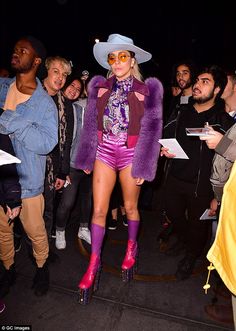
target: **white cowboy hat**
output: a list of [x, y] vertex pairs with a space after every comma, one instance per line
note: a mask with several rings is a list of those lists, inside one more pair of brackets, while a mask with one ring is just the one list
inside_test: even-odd
[[110, 65], [108, 64], [107, 59], [108, 54], [114, 51], [123, 50], [131, 51], [135, 53], [135, 58], [137, 62], [138, 63], [142, 63], [150, 60], [152, 56], [151, 54], [136, 46], [134, 44], [132, 39], [122, 35], [118, 34], [111, 34], [108, 38], [107, 42], [99, 42], [94, 44], [93, 50], [94, 56], [98, 63], [103, 67], [107, 69], [110, 69]]

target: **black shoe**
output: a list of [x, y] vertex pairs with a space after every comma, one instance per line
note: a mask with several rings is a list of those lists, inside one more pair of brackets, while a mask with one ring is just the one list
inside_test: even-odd
[[49, 272], [48, 267], [46, 262], [41, 268], [37, 267], [36, 272], [34, 277], [33, 282], [32, 288], [34, 289], [34, 294], [37, 296], [42, 296], [47, 294], [49, 287]]
[[50, 247], [49, 251], [48, 260], [47, 258], [48, 263], [54, 263], [52, 264], [60, 262], [60, 258]]
[[175, 276], [177, 280], [183, 280], [188, 279], [191, 275], [194, 268], [194, 266], [196, 262], [196, 258], [195, 256], [187, 255], [178, 263], [178, 267]]
[[2, 298], [7, 295], [10, 290], [10, 286], [11, 286], [15, 283], [16, 277], [15, 266], [13, 263], [9, 269], [10, 270], [5, 269], [5, 268], [3, 265], [1, 268], [0, 285], [0, 298]]
[[177, 241], [171, 246], [169, 246], [165, 252], [166, 255], [169, 256], [177, 256], [184, 252], [185, 250], [185, 246], [182, 242], [178, 240], [179, 241]]
[[124, 226], [128, 226], [128, 223], [126, 214], [124, 215], [122, 215], [122, 221]]
[[117, 225], [118, 221], [114, 219], [109, 219], [108, 222], [108, 229], [111, 230], [116, 230], [117, 229]]
[[162, 214], [161, 228], [160, 232], [157, 237], [157, 241], [161, 242], [160, 243], [168, 241], [170, 237], [173, 232], [173, 224], [166, 215], [165, 210]]
[[19, 236], [14, 236], [14, 249], [16, 253], [20, 251], [21, 247], [21, 237]]

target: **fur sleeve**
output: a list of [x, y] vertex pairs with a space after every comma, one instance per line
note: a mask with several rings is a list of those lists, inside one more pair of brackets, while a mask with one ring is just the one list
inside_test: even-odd
[[141, 127], [137, 144], [135, 148], [134, 157], [132, 167], [132, 176], [135, 178], [143, 178], [147, 181], [151, 181], [154, 180], [157, 168], [157, 164], [160, 150], [160, 143], [157, 141], [162, 137], [163, 123], [163, 87], [161, 82], [156, 78], [148, 78], [145, 82], [149, 89], [149, 96], [145, 97], [144, 104], [144, 115], [141, 121]]
[[76, 169], [88, 170], [92, 171], [96, 155], [96, 151], [98, 142], [97, 131], [97, 116], [98, 114], [96, 106], [98, 90], [98, 86], [101, 81], [105, 80], [105, 78], [101, 76], [96, 76], [92, 78], [88, 85], [88, 100], [85, 112], [84, 123], [83, 130], [82, 128], [78, 150], [76, 160]]

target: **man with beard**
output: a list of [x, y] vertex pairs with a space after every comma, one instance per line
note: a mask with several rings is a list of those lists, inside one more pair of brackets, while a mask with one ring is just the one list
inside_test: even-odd
[[190, 60], [186, 60], [179, 62], [173, 66], [172, 73], [172, 80], [171, 85], [176, 87], [181, 91], [175, 96], [172, 95], [169, 105], [169, 106], [166, 107], [166, 114], [165, 116], [168, 120], [168, 117], [172, 114], [176, 114], [181, 104], [187, 104], [189, 100], [189, 99], [192, 95], [192, 87], [196, 77], [197, 68], [194, 62]]
[[[49, 251], [48, 240], [43, 217], [44, 205], [44, 200], [43, 195], [46, 160], [46, 156], [54, 147], [57, 143], [58, 139], [58, 125], [57, 110], [55, 104], [51, 98], [45, 91], [36, 75], [41, 64], [46, 55], [46, 51], [42, 43], [37, 39], [31, 36], [27, 36], [18, 40], [14, 47], [11, 63], [12, 68], [16, 73], [15, 78], [0, 78], [0, 133], [9, 135], [16, 155], [21, 161], [17, 166], [22, 192], [21, 196], [22, 200], [22, 208], [19, 216], [24, 229], [32, 243], [33, 253], [36, 263], [36, 272], [33, 281], [33, 286], [35, 295], [40, 296], [47, 293], [49, 286], [49, 272], [47, 264], [48, 252]], [[0, 224], [0, 258], [3, 264], [4, 271], [0, 277], [0, 293], [6, 294], [9, 290], [15, 279], [14, 251], [13, 226], [9, 226], [6, 219], [1, 219]]]
[[190, 159], [175, 159], [175, 155], [170, 152], [167, 148], [162, 147], [160, 155], [165, 156], [169, 159], [167, 167], [167, 174], [164, 190], [164, 207], [167, 216], [171, 221], [178, 240], [182, 242], [185, 248], [185, 257], [179, 262], [176, 274], [176, 279], [181, 280], [189, 278], [192, 272], [197, 259], [203, 252], [208, 240], [211, 223], [208, 220], [200, 221], [200, 217], [207, 208], [210, 208], [211, 202], [214, 196], [210, 181], [212, 162], [214, 155], [214, 151], [210, 150], [205, 143], [196, 136], [186, 136], [186, 128], [191, 128], [204, 127], [206, 122], [215, 129], [223, 134], [235, 123], [230, 115], [225, 112], [225, 107], [221, 97], [227, 82], [227, 77], [225, 72], [217, 66], [214, 65], [202, 70], [199, 74], [193, 86], [193, 94], [187, 105], [180, 106], [178, 113], [164, 126], [164, 138], [176, 138], [189, 158]]
[[[197, 67], [195, 63], [191, 59], [186, 59], [174, 64], [172, 70], [171, 87], [176, 87], [180, 92], [174, 96], [173, 91], [168, 98], [168, 93], [165, 93], [164, 106], [164, 124], [167, 123], [173, 119], [175, 119], [181, 105], [188, 104], [189, 100], [192, 95], [192, 87], [196, 77]], [[162, 219], [161, 230], [158, 235], [157, 239], [160, 245], [160, 251], [165, 252], [169, 255], [177, 255], [182, 247], [179, 243], [175, 243], [171, 246], [170, 244], [173, 233], [173, 229], [171, 221], [167, 219], [165, 211], [162, 206]], [[159, 159], [159, 169], [162, 168], [163, 170], [163, 180], [162, 187], [166, 186], [165, 185], [166, 175], [165, 171], [166, 167], [166, 160]]]

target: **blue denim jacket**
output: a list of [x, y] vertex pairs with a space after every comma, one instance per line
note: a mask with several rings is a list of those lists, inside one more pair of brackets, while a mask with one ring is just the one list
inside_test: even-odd
[[[58, 112], [55, 103], [43, 88], [38, 78], [37, 80], [37, 87], [31, 97], [25, 102], [18, 104], [15, 111], [5, 110], [0, 117], [0, 133], [9, 134], [16, 156], [22, 161], [17, 166], [22, 192], [22, 198], [28, 198], [38, 195], [43, 192], [44, 188], [45, 171], [46, 163], [46, 156], [54, 147], [58, 141]], [[14, 82], [16, 78], [0, 78], [0, 107], [3, 109], [10, 84]]]

